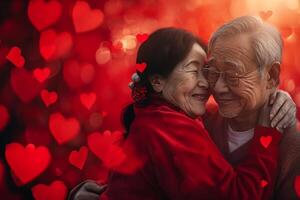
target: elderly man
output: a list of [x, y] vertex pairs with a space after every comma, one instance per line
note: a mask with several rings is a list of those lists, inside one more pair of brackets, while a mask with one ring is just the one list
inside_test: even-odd
[[[219, 114], [213, 114], [206, 118], [206, 127], [217, 145], [227, 160], [234, 165], [240, 162], [244, 157], [246, 153], [250, 139], [253, 137], [253, 131], [257, 121], [260, 109], [264, 103], [268, 101], [269, 95], [275, 91], [279, 83], [280, 66], [282, 54], [282, 41], [279, 32], [272, 26], [262, 22], [260, 19], [249, 16], [245, 16], [233, 20], [219, 28], [212, 36], [209, 43], [209, 53], [207, 73], [207, 78], [211, 88], [214, 97], [218, 105]], [[297, 175], [300, 175], [300, 158], [299, 154], [300, 146], [300, 135], [296, 133], [295, 127], [291, 127], [286, 133], [281, 145], [281, 157], [280, 170], [273, 195], [274, 199], [297, 199], [296, 193], [294, 189], [294, 182]], [[295, 106], [290, 106], [283, 109], [295, 109]], [[280, 127], [275, 120], [272, 125]]]
[[[219, 107], [219, 113], [207, 113], [205, 117], [206, 128], [208, 129], [211, 136], [225, 157], [231, 164], [235, 165], [241, 161], [247, 152], [248, 145], [254, 133], [254, 128], [258, 120], [259, 113], [263, 105], [267, 103], [271, 94], [275, 92], [279, 82], [279, 77], [282, 48], [282, 43], [280, 35], [277, 30], [273, 27], [264, 23], [255, 17], [245, 16], [236, 19], [220, 27], [213, 35], [209, 44], [209, 51], [208, 66], [204, 71], [209, 83], [214, 97]], [[300, 151], [296, 149], [297, 143], [300, 149], [300, 136], [296, 135], [290, 127], [283, 140], [281, 167], [274, 193], [274, 198], [279, 199], [296, 199], [296, 194], [293, 189], [293, 181], [298, 171], [300, 175], [300, 160], [296, 153]], [[87, 199], [96, 198], [105, 188], [92, 181], [86, 181], [75, 188], [70, 196], [70, 199], [82, 200]], [[274, 115], [273, 126], [280, 127], [294, 124], [295, 119], [291, 120], [286, 125], [285, 123], [291, 115], [280, 116], [281, 114], [290, 113], [294, 113], [296, 107], [290, 99], [283, 93], [278, 93], [280, 99], [286, 101], [278, 104], [284, 111]], [[280, 110], [275, 106], [274, 110]]]

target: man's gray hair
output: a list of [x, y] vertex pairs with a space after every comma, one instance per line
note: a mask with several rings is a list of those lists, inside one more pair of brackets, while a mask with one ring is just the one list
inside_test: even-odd
[[276, 61], [281, 62], [282, 58], [282, 54], [283, 42], [280, 34], [278, 30], [273, 26], [267, 23], [263, 22], [260, 18], [252, 16], [243, 16], [235, 19], [225, 24], [219, 28], [213, 34], [210, 39], [208, 47], [208, 52], [210, 52], [215, 43], [218, 38], [231, 37], [236, 37], [236, 35], [246, 33], [250, 34], [250, 40], [256, 61], [261, 70], [263, 66], [270, 65]]

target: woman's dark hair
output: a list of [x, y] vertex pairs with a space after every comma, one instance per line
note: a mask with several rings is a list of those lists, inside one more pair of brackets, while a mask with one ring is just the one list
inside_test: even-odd
[[[143, 72], [139, 74], [140, 78], [138, 85], [141, 86], [141, 85], [145, 87], [147, 91], [147, 98], [143, 101], [143, 105], [147, 104], [149, 96], [151, 99], [151, 94], [155, 93], [148, 78], [154, 75], [159, 75], [166, 79], [170, 75], [178, 63], [185, 59], [192, 47], [195, 43], [199, 44], [207, 52], [207, 46], [198, 38], [191, 33], [185, 30], [177, 28], [169, 28], [161, 28], [150, 34], [148, 39], [143, 43], [141, 45], [138, 50], [137, 55], [136, 63], [146, 63], [147, 66]], [[135, 117], [134, 111], [133, 107], [134, 105], [133, 103], [124, 108], [121, 118], [124, 127], [126, 132], [125, 137], [129, 134], [130, 126]]]

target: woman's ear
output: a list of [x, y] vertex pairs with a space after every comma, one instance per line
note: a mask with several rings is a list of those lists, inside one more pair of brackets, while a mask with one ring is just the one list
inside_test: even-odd
[[280, 76], [280, 66], [281, 66], [280, 62], [274, 62], [271, 66], [268, 72], [267, 77], [268, 80], [267, 89], [270, 89], [277, 88], [278, 84], [279, 86]]
[[165, 84], [165, 80], [161, 77], [163, 76], [158, 75], [154, 75], [150, 77], [150, 82], [154, 90], [155, 91], [159, 93], [160, 91], [161, 93], [163, 89]]

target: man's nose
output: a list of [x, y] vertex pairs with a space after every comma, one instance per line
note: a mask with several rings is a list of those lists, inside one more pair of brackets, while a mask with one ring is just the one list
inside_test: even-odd
[[225, 81], [222, 75], [220, 75], [216, 83], [215, 84], [213, 89], [215, 93], [224, 93], [229, 91], [229, 89], [226, 82]]

